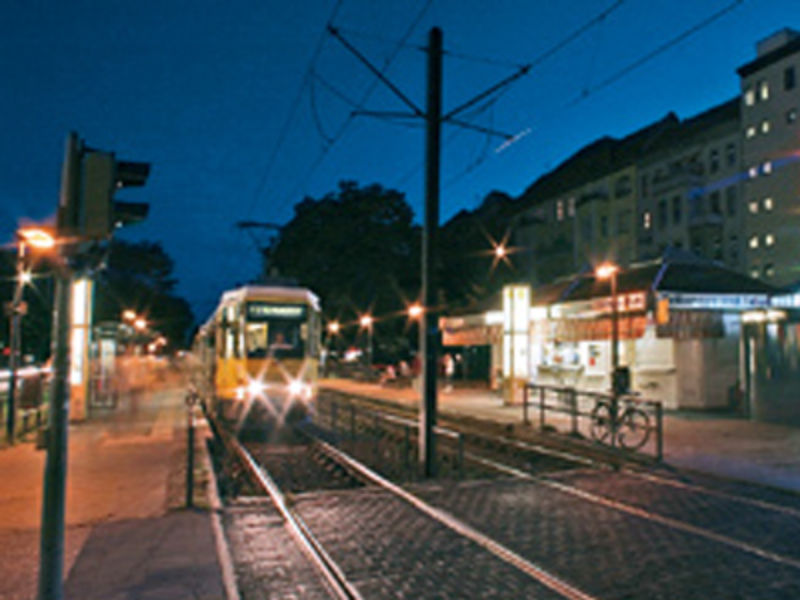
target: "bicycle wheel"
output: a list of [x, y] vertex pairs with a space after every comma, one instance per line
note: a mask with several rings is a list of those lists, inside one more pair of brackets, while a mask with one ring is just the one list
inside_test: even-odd
[[624, 410], [619, 422], [617, 435], [620, 446], [628, 450], [637, 450], [646, 444], [649, 438], [650, 432], [650, 421], [649, 417], [645, 412], [637, 408], [629, 407]]
[[601, 443], [607, 444], [611, 444], [612, 438], [612, 415], [610, 405], [604, 402], [599, 402], [592, 410], [590, 417], [591, 421], [590, 426], [590, 431], [592, 439]]

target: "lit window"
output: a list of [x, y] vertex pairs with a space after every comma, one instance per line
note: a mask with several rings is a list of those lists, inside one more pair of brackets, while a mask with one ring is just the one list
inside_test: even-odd
[[765, 211], [772, 211], [774, 207], [774, 202], [772, 197], [766, 197], [763, 201], [763, 207]]
[[752, 125], [747, 127], [746, 132], [746, 138], [750, 139], [751, 138], [755, 137], [757, 131], [756, 126]]
[[786, 119], [787, 123], [792, 123], [796, 121], [798, 112], [796, 108], [792, 108], [787, 111], [786, 115]]
[[775, 238], [773, 234], [766, 234], [764, 238], [764, 243], [766, 247], [770, 247], [774, 245], [775, 243]]
[[643, 221], [642, 221], [644, 230], [648, 230], [651, 229], [652, 223], [652, 219], [650, 211], [645, 211], [643, 214]]
[[748, 171], [748, 177], [752, 179], [757, 177], [758, 173], [758, 171], [757, 167], [750, 167]]
[[755, 93], [753, 87], [749, 87], [745, 90], [744, 97], [745, 103], [748, 107], [754, 105], [755, 101]]
[[762, 164], [762, 170], [763, 174], [768, 175], [772, 173], [772, 163], [771, 161], [767, 161]]
[[761, 131], [764, 135], [765, 134], [769, 133], [771, 126], [770, 122], [768, 119], [764, 119], [761, 123]]
[[573, 217], [575, 214], [575, 198], [571, 196], [568, 200], [567, 207], [567, 212], [568, 216]]
[[749, 212], [752, 214], [757, 214], [759, 211], [759, 204], [757, 200], [751, 200], [749, 203]]
[[759, 82], [759, 100], [765, 101], [769, 99], [769, 85], [767, 81], [763, 80]]
[[752, 249], [757, 249], [759, 246], [759, 240], [757, 235], [754, 235], [750, 237], [749, 242], [749, 247]]
[[760, 273], [759, 272], [758, 268], [753, 268], [750, 273], [751, 277], [756, 279], [759, 278]]
[[556, 217], [558, 221], [562, 221], [564, 218], [564, 205], [563, 200], [558, 200], [556, 204]]
[[771, 263], [769, 263], [764, 266], [764, 275], [769, 278], [774, 277], [775, 273], [774, 269], [774, 265]]

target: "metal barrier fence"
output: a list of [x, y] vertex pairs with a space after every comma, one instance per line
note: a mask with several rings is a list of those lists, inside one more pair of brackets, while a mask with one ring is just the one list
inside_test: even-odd
[[531, 424], [531, 412], [537, 413], [540, 431], [550, 430], [589, 440], [619, 451], [649, 455], [661, 462], [663, 455], [663, 408], [660, 402], [643, 399], [633, 395], [614, 396], [610, 393], [584, 391], [571, 387], [564, 387], [527, 383], [523, 391], [523, 420], [525, 424]]
[[[350, 440], [364, 439], [371, 440], [374, 446], [374, 458], [379, 462], [384, 458], [379, 450], [380, 442], [390, 433], [394, 431], [399, 450], [399, 456], [391, 454], [386, 461], [401, 467], [407, 477], [417, 475], [418, 454], [417, 439], [419, 425], [417, 421], [357, 406], [351, 402], [329, 398], [324, 401], [328, 406], [328, 429], [335, 434], [344, 435]], [[442, 427], [435, 426], [433, 432], [443, 443], [438, 446], [444, 451], [438, 455], [444, 459], [437, 466], [437, 473], [444, 475], [451, 471], [461, 480], [465, 476], [464, 437], [462, 433]]]

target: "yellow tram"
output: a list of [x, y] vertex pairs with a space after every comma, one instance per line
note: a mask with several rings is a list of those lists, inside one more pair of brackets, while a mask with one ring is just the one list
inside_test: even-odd
[[284, 285], [249, 285], [222, 293], [219, 305], [206, 323], [201, 327], [195, 340], [194, 353], [200, 364], [214, 410], [221, 416], [240, 419], [255, 402], [265, 407], [276, 416], [283, 418], [293, 407], [307, 408], [316, 397], [321, 328], [319, 299], [309, 289]]

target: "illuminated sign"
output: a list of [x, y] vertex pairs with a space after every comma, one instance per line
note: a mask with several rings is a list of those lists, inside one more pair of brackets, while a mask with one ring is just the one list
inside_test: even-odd
[[689, 310], [693, 309], [740, 310], [751, 308], [761, 308], [769, 306], [769, 298], [764, 294], [702, 294], [680, 293], [662, 293], [660, 297], [669, 299], [669, 309], [680, 309]]
[[262, 302], [251, 302], [247, 304], [247, 319], [260, 320], [275, 318], [282, 319], [301, 319], [305, 317], [306, 313], [306, 306], [294, 304], [273, 304]]
[[527, 378], [529, 374], [529, 366], [528, 362], [531, 295], [530, 286], [507, 286], [503, 288], [503, 323], [504, 327], [503, 350], [503, 374], [510, 379]]

